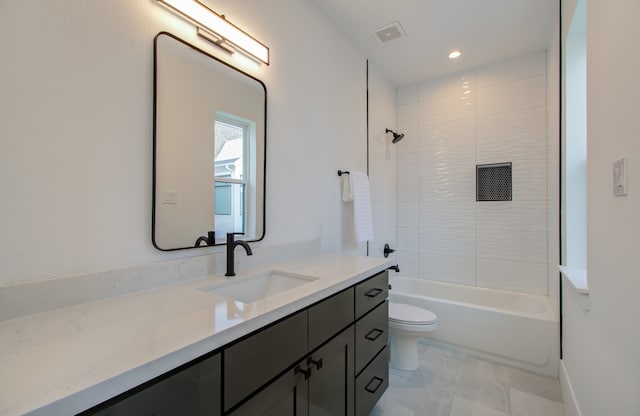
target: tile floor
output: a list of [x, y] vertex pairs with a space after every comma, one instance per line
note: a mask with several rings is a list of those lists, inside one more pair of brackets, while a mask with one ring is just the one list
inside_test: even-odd
[[407, 372], [391, 369], [389, 387], [369, 416], [565, 416], [565, 413], [558, 380], [511, 367], [470, 357], [444, 348], [425, 344], [419, 344], [421, 367], [417, 372]]

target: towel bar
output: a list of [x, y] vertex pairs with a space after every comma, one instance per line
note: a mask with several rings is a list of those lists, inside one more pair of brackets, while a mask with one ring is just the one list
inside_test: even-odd
[[349, 173], [351, 172], [347, 171], [338, 170], [338, 176], [342, 176], [344, 174], [351, 174]]

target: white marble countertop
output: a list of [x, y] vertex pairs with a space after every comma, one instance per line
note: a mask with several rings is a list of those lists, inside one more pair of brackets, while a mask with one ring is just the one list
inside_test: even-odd
[[392, 262], [382, 258], [324, 254], [239, 274], [234, 279], [246, 278], [261, 272], [273, 270], [306, 275], [317, 279], [308, 283], [251, 304], [243, 304], [199, 289], [229, 280], [222, 275], [137, 293], [74, 306], [36, 315], [0, 322], [0, 414], [5, 416], [26, 414], [35, 415], [70, 415], [89, 408], [219, 347], [356, 283], [390, 266]]

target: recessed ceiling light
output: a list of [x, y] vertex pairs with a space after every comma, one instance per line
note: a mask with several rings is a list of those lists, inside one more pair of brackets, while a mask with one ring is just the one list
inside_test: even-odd
[[458, 50], [453, 50], [448, 54], [449, 59], [456, 59], [460, 57], [461, 56], [461, 52]]

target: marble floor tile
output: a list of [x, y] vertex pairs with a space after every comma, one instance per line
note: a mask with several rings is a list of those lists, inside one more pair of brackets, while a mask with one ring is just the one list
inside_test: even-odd
[[454, 397], [452, 407], [449, 416], [509, 416], [508, 414], [480, 404], [458, 397]]
[[[389, 387], [372, 412], [371, 416], [539, 416], [564, 416], [559, 383], [557, 379], [546, 377], [508, 366], [470, 357], [442, 346], [419, 343], [420, 368], [413, 372], [390, 369], [389, 378]], [[553, 411], [560, 409], [562, 413], [544, 413], [548, 410]]]
[[496, 377], [499, 383], [503, 385], [536, 395], [557, 402], [562, 402], [562, 397], [559, 379], [549, 377], [503, 365], [498, 365], [497, 370]]
[[538, 396], [515, 389], [511, 389], [511, 412], [510, 416], [565, 416], [565, 410], [563, 404], [558, 402], [549, 400]]

